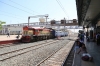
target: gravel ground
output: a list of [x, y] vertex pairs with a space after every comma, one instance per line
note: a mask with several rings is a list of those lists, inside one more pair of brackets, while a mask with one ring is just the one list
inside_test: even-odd
[[64, 62], [66, 59], [67, 56], [68, 58], [68, 55], [73, 46], [74, 42], [75, 41], [72, 41], [67, 44], [57, 52], [45, 61], [39, 65], [36, 66], [62, 66]]
[[[17, 50], [23, 48], [32, 46], [37, 45], [42, 43], [46, 43], [46, 40], [37, 42], [29, 43], [21, 43], [17, 45], [8, 47], [0, 48], [0, 54], [1, 54], [12, 51]], [[47, 40], [47, 42], [55, 41], [51, 39], [49, 39], [51, 40]], [[66, 39], [68, 38], [67, 36]]]
[[[40, 41], [38, 42], [28, 43], [24, 43], [13, 46], [2, 48], [0, 48], [0, 54], [1, 54], [12, 51], [17, 50], [23, 48], [32, 46], [43, 43], [47, 43], [44, 41]], [[51, 40], [46, 41], [49, 42], [53, 40]]]
[[[51, 54], [63, 47], [70, 41], [68, 40], [59, 40], [59, 42], [49, 45], [43, 47], [29, 52], [22, 55], [17, 56], [10, 59], [4, 61], [0, 61], [0, 66], [34, 66], [41, 61], [47, 57]], [[0, 52], [1, 52], [1, 51], [0, 50]]]
[[50, 42], [43, 44], [42, 42], [42, 45], [40, 45], [32, 47], [22, 50], [14, 52], [0, 56], [0, 61], [7, 58], [11, 57], [15, 56], [14, 57], [17, 55], [18, 57], [18, 55], [28, 51], [28, 52], [34, 50], [38, 49], [38, 48], [54, 43], [52, 42], [57, 42], [59, 40], [51, 42]]

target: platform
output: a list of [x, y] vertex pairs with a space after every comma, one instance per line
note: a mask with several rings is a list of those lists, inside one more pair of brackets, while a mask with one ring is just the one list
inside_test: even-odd
[[[12, 40], [16, 40], [17, 39], [16, 36], [18, 35], [10, 35], [10, 37], [8, 36], [7, 38], [7, 35], [0, 35], [0, 41]], [[21, 36], [21, 34], [19, 38], [20, 40]]]
[[91, 55], [92, 57], [93, 55], [94, 62], [96, 66], [100, 66], [100, 46], [97, 45], [96, 42], [86, 42], [86, 46], [88, 51]]
[[20, 42], [21, 34], [20, 37], [18, 39], [15, 37], [19, 35], [10, 35], [10, 37], [9, 37], [6, 35], [0, 35], [0, 45], [3, 44], [10, 44], [19, 43]]
[[[74, 57], [76, 57], [74, 61], [75, 61], [73, 66], [77, 66], [75, 65], [80, 66], [100, 66], [100, 46], [97, 45], [96, 42], [91, 42], [93, 41], [88, 42], [86, 41], [86, 37], [84, 42], [86, 46], [88, 52], [93, 58], [93, 62], [90, 62], [82, 61], [80, 57], [79, 56], [81, 55], [76, 54], [76, 56]], [[80, 60], [81, 61], [76, 61], [76, 60]]]

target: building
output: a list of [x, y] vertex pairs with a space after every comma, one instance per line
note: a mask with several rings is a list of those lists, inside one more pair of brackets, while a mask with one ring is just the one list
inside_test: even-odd
[[[51, 21], [47, 22], [39, 22], [29, 23], [29, 26], [36, 27], [47, 27], [48, 28], [59, 29], [57, 28], [62, 29], [60, 28], [66, 26], [67, 29], [67, 26], [70, 26], [71, 29], [71, 26], [77, 25], [77, 22], [73, 22], [77, 20], [67, 20], [66, 23], [62, 23], [61, 21], [55, 21], [55, 24], [51, 24]], [[23, 31], [23, 26], [28, 26], [28, 23], [23, 23], [21, 24], [13, 24], [5, 25], [1, 26], [3, 27], [1, 31], [0, 30], [0, 34], [5, 34], [9, 33], [13, 35], [18, 34], [20, 32], [21, 35]]]

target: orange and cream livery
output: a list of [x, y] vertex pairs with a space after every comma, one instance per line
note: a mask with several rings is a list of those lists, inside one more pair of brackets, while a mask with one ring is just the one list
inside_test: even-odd
[[47, 28], [35, 27], [31, 27], [25, 26], [24, 25], [23, 30], [21, 41], [24, 42], [28, 42], [35, 41], [48, 39], [52, 38], [52, 33], [51, 35], [52, 30]]

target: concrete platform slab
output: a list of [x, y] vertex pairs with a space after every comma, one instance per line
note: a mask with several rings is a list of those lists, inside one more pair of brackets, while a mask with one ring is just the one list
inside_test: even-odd
[[[12, 40], [16, 40], [17, 39], [16, 36], [18, 35], [10, 35], [10, 37], [7, 37], [7, 35], [0, 35], [0, 41]], [[19, 38], [20, 40], [21, 36], [21, 34]]]

